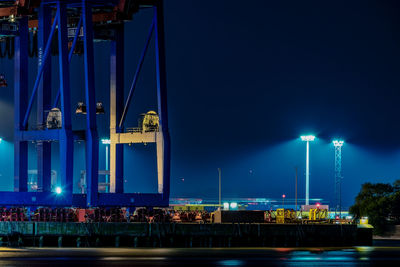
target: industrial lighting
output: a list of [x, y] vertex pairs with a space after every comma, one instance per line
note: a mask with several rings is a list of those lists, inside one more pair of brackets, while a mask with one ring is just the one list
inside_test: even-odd
[[96, 105], [96, 114], [104, 114], [105, 112], [103, 105], [103, 103], [101, 102], [97, 102]]
[[[110, 162], [109, 155], [109, 145], [111, 144], [111, 140], [106, 138], [102, 138], [104, 139], [101, 139], [101, 143], [105, 145], [105, 170], [108, 171], [109, 171], [109, 160]], [[106, 174], [105, 178], [106, 182], [106, 187], [105, 192], [108, 193], [109, 193], [109, 186], [110, 188], [109, 179], [109, 174]]]
[[109, 139], [101, 139], [102, 144], [108, 145], [106, 144], [111, 144], [111, 140]]
[[0, 138], [0, 144], [2, 142], [2, 138]]
[[230, 202], [230, 208], [233, 209], [237, 209], [238, 205], [236, 202], [232, 202], [231, 204]]
[[9, 21], [10, 23], [14, 23], [16, 20], [14, 14], [11, 14], [9, 17]]
[[335, 140], [331, 142], [333, 143], [335, 147], [339, 147], [343, 146], [344, 142], [345, 141], [339, 140]]
[[75, 113], [78, 114], [87, 114], [86, 108], [86, 104], [85, 106], [84, 102], [78, 102], [77, 107]]
[[305, 135], [307, 136], [302, 136], [300, 137], [302, 141], [314, 141], [316, 137], [312, 135]]
[[60, 187], [56, 187], [55, 191], [57, 195], [58, 194], [61, 194], [62, 192], [62, 188]]
[[223, 209], [225, 210], [229, 210], [229, 203], [225, 202], [224, 204], [223, 202]]
[[316, 137], [313, 135], [305, 135], [300, 137], [302, 141], [305, 141], [306, 143], [306, 195], [305, 204], [308, 205], [309, 205], [309, 143], [310, 141], [314, 141]]
[[[78, 102], [77, 107], [75, 113], [77, 114], [81, 114], [86, 115], [87, 113], [87, 107], [85, 103], [83, 102]], [[104, 114], [105, 112], [105, 110], [102, 102], [97, 102], [96, 105], [96, 114]], [[1, 81], [1, 75], [0, 77], [0, 83]]]

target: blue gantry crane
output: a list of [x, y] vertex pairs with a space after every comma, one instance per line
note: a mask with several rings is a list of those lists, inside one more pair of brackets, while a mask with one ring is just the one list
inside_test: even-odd
[[[170, 140], [168, 128], [163, 6], [162, 0], [69, 0], [0, 1], [0, 37], [12, 39], [14, 46], [14, 106], [15, 112], [14, 133], [14, 192], [0, 192], [0, 205], [29, 206], [97, 207], [168, 206], [170, 181]], [[98, 193], [99, 151], [99, 139], [96, 121], [96, 99], [93, 44], [94, 38], [111, 42], [110, 58], [110, 189], [108, 193]], [[152, 39], [155, 43], [157, 92], [157, 127], [147, 130], [131, 131], [125, 125], [125, 120], [147, 50]], [[123, 144], [155, 142], [157, 145], [158, 193], [124, 193]], [[147, 40], [138, 64], [128, 96], [124, 99], [124, 21], [128, 20], [143, 8], [152, 8], [154, 12]], [[81, 49], [84, 58], [85, 90], [85, 101], [86, 125], [84, 131], [74, 131], [72, 127], [71, 110], [71, 81], [69, 64], [80, 43], [84, 43]], [[77, 139], [85, 142], [86, 172], [86, 194], [73, 194], [74, 143]], [[28, 142], [35, 142], [37, 146], [38, 180], [42, 188], [40, 192], [28, 192]], [[33, 88], [28, 88], [28, 56], [35, 53], [30, 51], [30, 31], [35, 31], [37, 40], [38, 70]], [[55, 142], [59, 143], [60, 175], [60, 185], [56, 192], [51, 191], [51, 160], [52, 156], [51, 145]], [[54, 98], [51, 93], [51, 80], [57, 67], [59, 89]], [[37, 108], [36, 125], [29, 125], [32, 110], [35, 100]], [[51, 54], [54, 49], [58, 49], [58, 66], [52, 66]], [[54, 39], [58, 43], [54, 47]]]

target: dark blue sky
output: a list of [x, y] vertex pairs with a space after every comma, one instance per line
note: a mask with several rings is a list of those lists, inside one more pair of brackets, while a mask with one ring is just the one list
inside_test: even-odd
[[[299, 167], [299, 196], [303, 198], [304, 186], [305, 144], [297, 139], [300, 134], [312, 132], [320, 139], [311, 146], [311, 196], [333, 200], [333, 148], [330, 143], [333, 137], [340, 136], [347, 140], [343, 152], [343, 196], [345, 205], [350, 205], [363, 182], [390, 182], [400, 177], [400, 125], [396, 122], [400, 109], [398, 104], [400, 83], [400, 25], [399, 21], [400, 3], [394, 0], [356, 1], [234, 1], [191, 1], [165, 0], [165, 10], [169, 114], [172, 143], [172, 161], [171, 188], [172, 196], [218, 197], [217, 167], [221, 167], [223, 172], [223, 195], [228, 197], [278, 197], [284, 192], [290, 199], [294, 193], [294, 166]], [[154, 147], [127, 147], [126, 165], [131, 176], [127, 177], [127, 191], [133, 192], [155, 190]], [[144, 42], [152, 12], [148, 10], [136, 15], [126, 28], [126, 91], [131, 81], [136, 61]], [[154, 53], [149, 53], [127, 123], [135, 126], [138, 114], [155, 108]], [[8, 77], [9, 87], [1, 92], [0, 134], [12, 142], [12, 62], [3, 58], [0, 67]], [[95, 43], [97, 97], [108, 108], [108, 43]], [[84, 98], [82, 58], [75, 55], [72, 65], [73, 89], [73, 104]], [[12, 170], [3, 172], [2, 188], [11, 188]], [[102, 136], [107, 135], [107, 114], [99, 118], [99, 130]], [[75, 128], [83, 127], [83, 117], [74, 117]], [[77, 160], [75, 175], [83, 168]], [[13, 162], [3, 162], [3, 169]], [[33, 68], [37, 62], [30, 60]], [[102, 154], [99, 163], [104, 164]], [[33, 73], [30, 78], [33, 87]]]

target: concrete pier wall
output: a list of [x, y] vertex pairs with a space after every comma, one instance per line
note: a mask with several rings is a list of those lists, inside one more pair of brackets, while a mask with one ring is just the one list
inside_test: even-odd
[[42, 246], [95, 247], [99, 246], [108, 247], [117, 247], [121, 246], [128, 247], [236, 247], [240, 246], [253, 247], [279, 247], [314, 246], [341, 246], [368, 245], [372, 244], [372, 229], [365, 229], [359, 228], [355, 225], [291, 224], [223, 224], [167, 223], [69, 223], [47, 222], [0, 222], [0, 244], [4, 246]]

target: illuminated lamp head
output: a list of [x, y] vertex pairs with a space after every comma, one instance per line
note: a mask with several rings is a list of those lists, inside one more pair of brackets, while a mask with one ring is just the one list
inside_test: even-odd
[[304, 135], [306, 136], [302, 136], [300, 137], [302, 141], [314, 141], [316, 137], [313, 135]]
[[339, 147], [343, 146], [344, 142], [343, 140], [333, 140], [332, 142], [335, 147]]
[[62, 188], [58, 186], [58, 188], [57, 186], [55, 190], [56, 194], [58, 194], [58, 195], [62, 193]]

